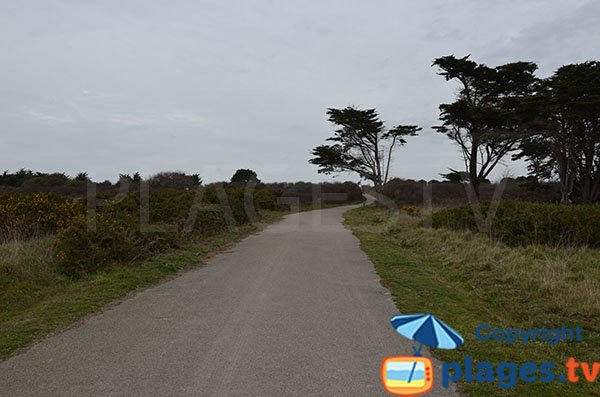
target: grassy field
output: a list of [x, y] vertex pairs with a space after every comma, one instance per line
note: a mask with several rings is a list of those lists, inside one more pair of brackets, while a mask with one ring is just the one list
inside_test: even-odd
[[[475, 362], [488, 361], [496, 364], [505, 361], [520, 363], [530, 361], [538, 363], [549, 361], [557, 365], [556, 374], [566, 374], [564, 364], [570, 356], [581, 362], [600, 362], [600, 251], [586, 248], [555, 248], [540, 246], [512, 248], [478, 234], [420, 227], [418, 218], [402, 214], [393, 216], [381, 209], [366, 207], [353, 210], [346, 214], [346, 224], [360, 240], [362, 248], [374, 262], [378, 273], [393, 295], [400, 313], [433, 313], [465, 336], [465, 343], [460, 349], [453, 351], [434, 349], [433, 353], [442, 360], [462, 362], [465, 356], [472, 356]], [[584, 342], [559, 343], [553, 346], [540, 342], [507, 346], [496, 341], [484, 342], [476, 340], [475, 329], [479, 324], [488, 324], [493, 328], [534, 328], [559, 326], [564, 323], [571, 326], [580, 325], [584, 328]], [[581, 379], [579, 383], [524, 383], [519, 381], [514, 389], [502, 389], [495, 383], [459, 383], [459, 389], [469, 396], [600, 396], [600, 386]]]

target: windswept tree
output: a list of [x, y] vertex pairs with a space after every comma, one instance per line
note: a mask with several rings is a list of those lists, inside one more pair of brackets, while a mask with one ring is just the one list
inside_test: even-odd
[[337, 127], [333, 136], [327, 139], [334, 144], [317, 146], [312, 152], [313, 158], [308, 161], [320, 168], [317, 172], [327, 174], [345, 172], [355, 172], [362, 178], [372, 182], [377, 193], [380, 194], [389, 177], [389, 172], [394, 149], [405, 144], [407, 136], [414, 136], [422, 129], [413, 125], [399, 125], [388, 130], [375, 109], [359, 109], [352, 107], [341, 109], [329, 108], [327, 112], [328, 120]]
[[512, 157], [527, 159], [530, 174], [542, 179], [552, 179], [557, 178], [561, 189], [561, 203], [566, 204], [574, 200], [585, 202], [600, 201], [600, 62], [587, 62], [579, 64], [566, 65], [560, 68], [549, 78], [544, 80], [540, 92], [531, 99], [528, 108], [536, 117], [535, 130], [521, 141], [519, 153]]
[[449, 168], [450, 173], [442, 174], [438, 174], [443, 178], [443, 182], [459, 183], [464, 182], [469, 180], [469, 176], [468, 173], [455, 170], [451, 168]]
[[90, 180], [89, 176], [87, 172], [79, 172], [73, 179], [74, 181], [83, 182]]
[[522, 103], [535, 89], [538, 81], [534, 74], [537, 69], [537, 64], [526, 62], [511, 63], [493, 68], [469, 60], [467, 56], [459, 59], [452, 55], [435, 59], [433, 65], [439, 68], [439, 74], [447, 80], [454, 80], [461, 84], [455, 102], [440, 105], [440, 120], [444, 123], [434, 128], [456, 143], [460, 149], [468, 176], [468, 180], [478, 198], [481, 184], [508, 153], [515, 149], [517, 143], [525, 128], [526, 121]]

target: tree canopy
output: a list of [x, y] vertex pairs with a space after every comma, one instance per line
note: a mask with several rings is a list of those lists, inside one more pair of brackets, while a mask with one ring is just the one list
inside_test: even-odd
[[308, 161], [319, 167], [318, 172], [327, 174], [343, 172], [356, 172], [361, 178], [373, 182], [377, 192], [381, 192], [383, 186], [389, 178], [389, 173], [393, 152], [396, 147], [406, 144], [405, 137], [414, 136], [422, 129], [414, 125], [399, 125], [388, 130], [375, 109], [359, 109], [351, 106], [343, 109], [329, 108], [327, 112], [328, 120], [337, 127], [333, 136], [326, 140], [334, 144], [317, 146], [312, 152], [313, 158]]
[[239, 183], [246, 184], [251, 181], [258, 183], [260, 183], [260, 181], [257, 176], [256, 172], [250, 169], [238, 169], [231, 178], [230, 182], [233, 183]]
[[544, 179], [558, 178], [560, 184], [563, 203], [569, 203], [573, 198], [585, 202], [598, 201], [600, 197], [600, 63], [591, 61], [578, 64], [566, 65], [560, 68], [550, 77], [544, 80], [538, 93], [528, 101], [528, 111], [536, 117], [532, 132], [520, 141], [520, 152], [513, 158], [526, 158], [530, 174]]
[[197, 187], [202, 184], [202, 180], [198, 174], [188, 175], [182, 172], [161, 172], [150, 177], [147, 181], [151, 187], [156, 188], [189, 189]]
[[439, 132], [443, 133], [459, 146], [468, 176], [468, 181], [473, 187], [476, 195], [479, 196], [479, 186], [503, 158], [514, 149], [525, 128], [527, 114], [523, 109], [522, 101], [535, 91], [538, 81], [534, 74], [538, 66], [530, 62], [520, 62], [510, 63], [492, 68], [472, 61], [468, 56], [459, 59], [452, 55], [434, 59], [433, 65], [439, 68], [439, 74], [447, 80], [457, 80], [461, 86], [454, 103], [439, 105], [441, 125], [433, 128]]

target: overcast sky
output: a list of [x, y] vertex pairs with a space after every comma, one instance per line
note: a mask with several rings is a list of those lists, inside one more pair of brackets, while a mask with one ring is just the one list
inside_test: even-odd
[[[0, 0], [0, 109], [1, 169], [15, 170], [23, 167], [41, 171], [88, 172], [94, 180], [116, 179], [118, 174], [140, 171], [144, 177], [164, 169], [200, 173], [205, 181], [228, 180], [236, 168], [253, 168], [264, 181], [327, 180], [309, 162], [311, 148], [323, 143], [332, 131], [325, 114], [327, 107], [376, 107], [387, 124], [417, 124], [423, 127], [422, 133], [396, 152], [393, 175], [406, 178], [432, 179], [449, 167], [462, 168], [459, 153], [446, 137], [430, 129], [437, 124], [438, 104], [452, 100], [456, 86], [443, 80], [431, 66], [433, 58], [449, 54], [466, 55], [491, 66], [522, 59], [540, 64], [539, 76], [547, 76], [563, 64], [600, 58], [600, 2], [594, 0], [464, 1], [237, 0], [135, 1], [118, 0], [20, 1]], [[524, 164], [506, 163], [511, 175], [525, 174]], [[340, 180], [358, 180], [357, 176], [341, 176]], [[504, 172], [500, 166], [495, 179]]]

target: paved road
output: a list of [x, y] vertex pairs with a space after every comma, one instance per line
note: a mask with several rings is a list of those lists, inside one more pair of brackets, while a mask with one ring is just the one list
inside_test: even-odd
[[[389, 294], [381, 285], [371, 262], [360, 249], [358, 240], [342, 226], [342, 214], [346, 207], [290, 215], [259, 234], [246, 238], [231, 250], [214, 257], [206, 266], [143, 292], [69, 330], [41, 342], [26, 352], [0, 364], [0, 396], [101, 396], [105, 395], [148, 396], [373, 396], [386, 395], [379, 381], [379, 367], [383, 358], [389, 355], [411, 354], [410, 344], [394, 332], [387, 320], [397, 312]], [[437, 389], [429, 395], [453, 395], [446, 389]]]

